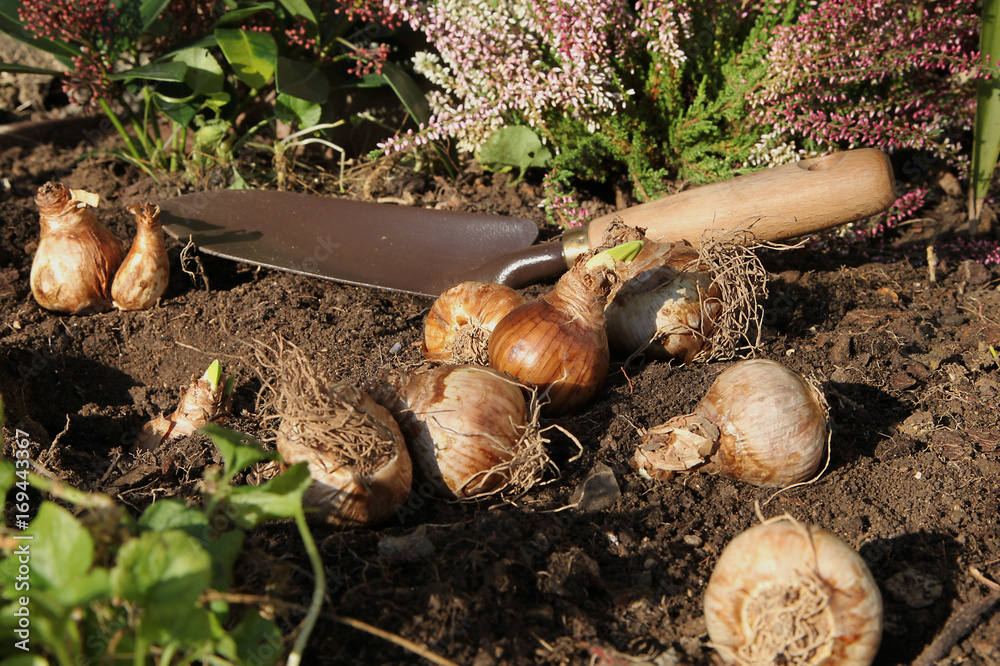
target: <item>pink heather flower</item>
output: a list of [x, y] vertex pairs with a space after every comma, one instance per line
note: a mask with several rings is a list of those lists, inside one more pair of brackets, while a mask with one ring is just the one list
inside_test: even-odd
[[932, 151], [941, 157], [954, 158], [957, 147], [946, 136], [969, 129], [974, 115], [975, 78], [979, 68], [978, 39], [979, 13], [975, 0], [941, 0], [916, 4], [875, 0], [825, 0], [790, 26], [776, 28], [768, 52], [769, 72], [762, 86], [750, 94], [753, 121], [777, 128], [779, 133], [817, 142], [820, 146], [875, 146], [888, 150], [907, 148]]
[[[414, 60], [415, 69], [440, 88], [428, 96], [434, 116], [423, 134], [428, 140], [456, 138], [459, 150], [472, 151], [478, 149], [489, 135], [510, 122], [524, 123], [543, 131], [547, 120], [554, 115], [580, 120], [595, 130], [604, 116], [622, 110], [627, 93], [616, 76], [615, 60], [631, 42], [635, 21], [627, 6], [615, 0], [590, 0], [572, 3], [561, 0], [443, 0], [429, 5], [418, 0], [402, 0], [384, 5], [425, 35], [435, 51], [420, 53]], [[414, 143], [398, 136], [382, 145], [386, 152], [405, 150]]]

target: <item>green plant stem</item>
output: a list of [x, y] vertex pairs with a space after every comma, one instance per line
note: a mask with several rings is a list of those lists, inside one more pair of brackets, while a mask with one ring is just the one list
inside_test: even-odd
[[55, 479], [51, 479], [37, 473], [33, 473], [28, 476], [28, 481], [31, 486], [50, 495], [54, 498], [64, 500], [76, 506], [94, 510], [104, 510], [113, 509], [117, 507], [114, 501], [106, 495], [82, 491]]
[[1000, 152], [1000, 72], [997, 68], [997, 63], [1000, 58], [1000, 0], [984, 0], [983, 7], [980, 50], [991, 71], [989, 77], [979, 79], [977, 86], [977, 104], [974, 123], [968, 202], [969, 233], [974, 236], [978, 231], [979, 220]]
[[305, 546], [314, 574], [314, 588], [309, 610], [287, 660], [287, 666], [299, 666], [303, 652], [308, 642], [309, 637], [321, 612], [325, 593], [325, 571], [320, 554], [306, 522], [304, 511], [300, 508], [294, 518]]
[[101, 106], [102, 110], [112, 123], [124, 141], [129, 152], [136, 160], [141, 160], [143, 156], [139, 151], [132, 138], [128, 133], [118, 117], [111, 108], [106, 99], [100, 97], [98, 101]]
[[166, 645], [163, 649], [159, 659], [160, 664], [168, 666], [174, 658], [174, 654], [176, 651], [176, 647], [172, 641]]

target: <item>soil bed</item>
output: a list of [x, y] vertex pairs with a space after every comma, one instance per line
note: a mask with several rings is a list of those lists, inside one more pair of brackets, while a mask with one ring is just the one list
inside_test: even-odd
[[[551, 452], [563, 475], [513, 502], [448, 503], [431, 498], [420, 484], [395, 519], [368, 530], [313, 529], [326, 562], [332, 610], [406, 638], [460, 664], [714, 663], [700, 607], [705, 586], [720, 550], [738, 533], [758, 522], [753, 506], [774, 492], [703, 474], [661, 483], [643, 480], [629, 465], [641, 429], [690, 410], [729, 361], [687, 366], [615, 359], [605, 388], [584, 411], [555, 421], [580, 440], [582, 456], [570, 438], [551, 430]], [[829, 402], [834, 426], [830, 467], [817, 483], [781, 494], [763, 508], [765, 516], [784, 514], [828, 528], [859, 550], [879, 583], [885, 602], [885, 631], [878, 664], [909, 664], [938, 635], [953, 612], [988, 593], [969, 569], [1000, 581], [1000, 535], [996, 526], [1000, 485], [1000, 366], [988, 349], [1000, 346], [1000, 270], [944, 255], [931, 283], [922, 243], [901, 244], [880, 251], [807, 248], [761, 256], [771, 278], [759, 357], [772, 358], [819, 382]], [[155, 183], [120, 162], [84, 154], [87, 148], [40, 144], [0, 151], [0, 391], [7, 405], [9, 424], [31, 434], [34, 458], [54, 475], [85, 490], [106, 493], [136, 511], [164, 497], [196, 497], [193, 486], [216, 457], [208, 440], [198, 434], [136, 459], [127, 449], [144, 421], [174, 408], [184, 385], [217, 357], [237, 378], [232, 427], [266, 440], [271, 435], [256, 404], [259, 384], [245, 340], [271, 341], [280, 333], [340, 378], [362, 383], [387, 366], [417, 363], [427, 299], [320, 281], [201, 256], [181, 264], [181, 244], [170, 243], [172, 283], [158, 308], [72, 318], [43, 311], [32, 299], [28, 279], [38, 228], [34, 192], [49, 179], [102, 194], [101, 219], [124, 239], [134, 235], [126, 205], [177, 195], [188, 186]], [[382, 163], [354, 171], [347, 196], [524, 216], [540, 221], [538, 187], [467, 168], [455, 183]], [[253, 533], [239, 569], [238, 589], [308, 604], [308, 565], [292, 525], [272, 524]], [[423, 663], [403, 649], [326, 617], [315, 631], [305, 662], [317, 664]], [[1000, 614], [987, 615], [951, 649], [947, 663], [1000, 664]], [[599, 510], [564, 509], [593, 468], [610, 467], [622, 493]], [[954, 202], [945, 198], [933, 212], [939, 232], [953, 226]], [[387, 537], [407, 537], [414, 548], [391, 557], [378, 547]], [[308, 174], [311, 190], [330, 193], [336, 181], [318, 172]], [[292, 611], [279, 620], [289, 633], [302, 618]], [[590, 208], [612, 206], [595, 198]]]

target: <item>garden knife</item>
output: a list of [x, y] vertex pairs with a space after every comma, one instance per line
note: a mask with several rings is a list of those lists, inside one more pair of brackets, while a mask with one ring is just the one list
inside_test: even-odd
[[346, 199], [266, 190], [221, 190], [189, 194], [160, 202], [164, 230], [177, 239], [191, 242], [204, 253], [244, 262], [356, 285], [434, 297], [452, 285], [468, 280], [502, 283], [517, 288], [561, 274], [582, 252], [599, 245], [604, 231], [615, 218], [645, 230], [648, 237], [661, 240], [698, 242], [737, 230], [749, 230], [757, 240], [773, 241], [797, 237], [880, 213], [896, 201], [895, 183], [888, 157], [879, 150], [866, 147], [803, 160], [695, 188], [603, 216], [552, 241], [535, 244], [539, 227], [531, 220], [493, 215], [363, 202]]

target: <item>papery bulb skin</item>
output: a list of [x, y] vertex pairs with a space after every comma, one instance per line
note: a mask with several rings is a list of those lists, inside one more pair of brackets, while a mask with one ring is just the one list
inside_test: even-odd
[[796, 373], [777, 362], [761, 359], [737, 362], [720, 374], [691, 414], [676, 417], [646, 432], [636, 453], [634, 464], [643, 474], [652, 478], [667, 479], [677, 472], [698, 470], [716, 474], [759, 486], [782, 487], [807, 480], [817, 472], [826, 452], [829, 433], [825, 401], [820, 393]]
[[191, 435], [209, 423], [221, 423], [227, 420], [231, 413], [232, 397], [223, 384], [214, 384], [206, 379], [197, 377], [192, 379], [179, 401], [177, 408], [169, 415], [162, 414], [145, 423], [132, 445], [132, 452], [156, 450], [162, 443]]
[[883, 607], [878, 587], [860, 555], [837, 536], [821, 528], [796, 522], [788, 517], [778, 517], [739, 533], [723, 550], [709, 580], [704, 597], [705, 619], [711, 644], [725, 662], [753, 666], [784, 664], [799, 666], [867, 666], [874, 661], [882, 637]]
[[565, 414], [584, 406], [603, 385], [609, 368], [609, 348], [605, 329], [604, 308], [614, 277], [599, 270], [591, 274], [582, 270], [583, 261], [578, 259], [574, 267], [559, 280], [552, 291], [511, 311], [496, 327], [490, 337], [488, 348], [491, 366], [537, 388], [543, 397], [548, 399], [541, 410], [547, 417]]
[[374, 401], [366, 392], [342, 381], [330, 382], [312, 370], [299, 354], [283, 365], [275, 410], [281, 419], [274, 442], [283, 462], [288, 465], [306, 461], [314, 481], [302, 497], [309, 519], [333, 525], [355, 527], [378, 523], [392, 516], [408, 499], [412, 481], [411, 460], [401, 431], [388, 410]]
[[639, 256], [629, 264], [625, 279], [608, 302], [605, 312], [607, 333], [611, 350], [622, 357], [640, 352], [652, 358], [690, 363], [702, 352], [722, 309], [721, 293], [711, 276], [699, 263], [699, 252], [688, 244], [647, 242]]
[[443, 364], [422, 367], [395, 379], [394, 396], [390, 408], [406, 438], [418, 477], [432, 484], [437, 495], [449, 499], [473, 499], [507, 489], [513, 483], [519, 486], [523, 476], [518, 473], [529, 465], [534, 454], [530, 416], [522, 385], [492, 368], [471, 364], [460, 365]]
[[111, 287], [114, 275], [125, 255], [121, 241], [109, 230], [100, 224], [92, 207], [71, 198], [70, 192], [62, 184], [49, 182], [39, 188], [35, 200], [40, 212], [40, 240], [33, 260], [30, 277], [32, 294], [41, 307], [52, 311], [69, 314], [91, 314], [112, 310]]
[[505, 285], [477, 282], [463, 282], [448, 289], [437, 298], [425, 322], [423, 352], [426, 359], [458, 365], [470, 363], [489, 365], [488, 340], [497, 323], [511, 311], [525, 302], [524, 298], [513, 289]]
[[164, 236], [161, 225], [159, 207], [151, 204], [133, 204], [126, 209], [134, 216], [137, 226], [136, 235], [124, 260], [115, 275], [111, 290], [111, 294], [114, 306], [120, 310], [144, 310], [153, 307], [165, 292], [170, 278], [169, 262]]

